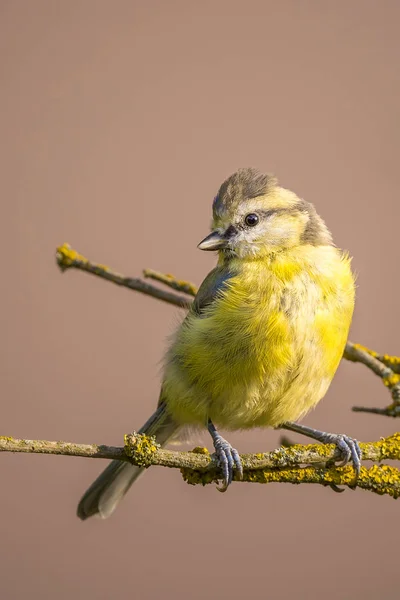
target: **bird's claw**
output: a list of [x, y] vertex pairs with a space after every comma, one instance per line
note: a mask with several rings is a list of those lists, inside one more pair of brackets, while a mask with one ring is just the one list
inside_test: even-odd
[[342, 493], [346, 490], [343, 488], [339, 488], [336, 484], [332, 483], [328, 483], [330, 484], [326, 484], [336, 493]]
[[356, 474], [356, 479], [358, 478], [360, 471], [361, 465], [362, 453], [357, 440], [343, 434], [325, 434], [321, 440], [324, 443], [331, 444], [335, 444], [341, 456], [342, 460], [338, 466], [344, 466], [351, 462], [355, 468]]
[[215, 454], [223, 474], [223, 483], [221, 487], [217, 487], [218, 491], [223, 492], [227, 490], [233, 479], [233, 470], [235, 466], [238, 475], [238, 479], [242, 479], [243, 475], [243, 466], [238, 451], [232, 447], [230, 443], [228, 442], [218, 434], [214, 439]]

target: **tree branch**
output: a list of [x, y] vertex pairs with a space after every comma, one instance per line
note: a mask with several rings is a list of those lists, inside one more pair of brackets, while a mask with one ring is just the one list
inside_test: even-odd
[[25, 453], [59, 455], [91, 458], [114, 459], [125, 461], [130, 460], [125, 453], [124, 448], [111, 446], [91, 444], [79, 444], [60, 441], [31, 440], [27, 439], [21, 439], [5, 436], [0, 436], [0, 452]]
[[56, 261], [62, 272], [72, 268], [80, 270], [100, 277], [115, 284], [153, 297], [181, 308], [188, 308], [192, 302], [186, 297], [168, 292], [150, 284], [138, 278], [127, 277], [110, 269], [105, 265], [93, 263], [73, 249], [65, 242], [63, 245], [57, 248], [56, 257]]
[[360, 407], [356, 406], [352, 407], [353, 412], [358, 412], [374, 414], [396, 418], [400, 417], [400, 404], [397, 402], [391, 404], [386, 407], [382, 408], [370, 407]]
[[[366, 366], [382, 379], [384, 384], [390, 391], [394, 402], [400, 402], [400, 375], [396, 373], [388, 366], [379, 359], [377, 358], [378, 354], [359, 344], [355, 344], [348, 342], [345, 347], [344, 358], [353, 362], [360, 362]], [[394, 361], [399, 359], [396, 357], [387, 357]], [[356, 408], [359, 412], [364, 409]]]
[[150, 269], [143, 269], [143, 275], [145, 278], [149, 278], [159, 282], [177, 291], [182, 292], [190, 296], [194, 297], [197, 292], [197, 287], [193, 283], [182, 280], [176, 279], [173, 275], [169, 274], [164, 274], [160, 272]]
[[[307, 483], [320, 484], [324, 486], [330, 486], [337, 491], [343, 491], [336, 486], [343, 485], [351, 489], [355, 489], [354, 474], [351, 467], [332, 467], [328, 469], [309, 467], [301, 468], [297, 467], [276, 471], [251, 471], [244, 474], [243, 481], [249, 482], [266, 483], [290, 483], [294, 484]], [[370, 468], [361, 467], [356, 487], [373, 492], [379, 495], [388, 495], [396, 499], [400, 496], [400, 472], [397, 468], [386, 465], [375, 465]], [[188, 480], [189, 483], [198, 483], [192, 482]]]
[[[57, 249], [56, 258], [58, 265], [62, 271], [72, 268], [78, 269], [100, 277], [121, 286], [140, 292], [182, 308], [188, 309], [192, 301], [188, 298], [179, 294], [168, 292], [137, 278], [126, 277], [101, 264], [92, 263], [65, 243]], [[385, 408], [353, 407], [354, 412], [364, 412], [394, 417], [400, 417], [400, 357], [380, 354], [361, 345], [348, 341], [343, 356], [346, 360], [362, 363], [380, 377], [391, 393], [393, 402]], [[161, 283], [174, 290], [192, 297], [197, 294], [197, 287], [192, 283], [178, 279], [170, 274], [165, 274], [146, 268], [143, 272], [143, 276]]]
[[[161, 449], [154, 438], [141, 434], [126, 434], [124, 447], [81, 444], [40, 440], [29, 440], [0, 436], [0, 452], [33, 453], [122, 460], [141, 467], [158, 466], [180, 469], [184, 480], [190, 484], [207, 484], [218, 481], [221, 475], [214, 456], [204, 448], [196, 448], [190, 452], [180, 452]], [[324, 485], [344, 485], [350, 488], [354, 487], [354, 470], [352, 466], [341, 467], [321, 465], [339, 458], [334, 445], [323, 445], [319, 444], [282, 446], [273, 452], [241, 455], [244, 472], [243, 481], [253, 483], [285, 482], [294, 484], [303, 483], [316, 483]], [[362, 467], [357, 484], [360, 488], [380, 494], [388, 494], [396, 499], [400, 494], [400, 469], [387, 465], [376, 465], [369, 468]], [[360, 443], [363, 460], [378, 462], [385, 460], [400, 460], [400, 433], [396, 433], [389, 437], [375, 442]]]

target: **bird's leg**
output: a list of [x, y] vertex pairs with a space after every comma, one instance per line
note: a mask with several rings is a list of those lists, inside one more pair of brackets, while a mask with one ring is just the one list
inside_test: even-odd
[[218, 432], [210, 419], [209, 419], [207, 424], [208, 430], [212, 438], [216, 456], [223, 474], [223, 486], [217, 488], [220, 492], [225, 492], [232, 481], [233, 477], [233, 467], [235, 466], [241, 480], [243, 476], [243, 468], [239, 454], [236, 449], [233, 448], [230, 443], [223, 438]]
[[343, 434], [333, 434], [317, 430], [294, 422], [289, 421], [282, 424], [279, 428], [284, 429], [305, 435], [318, 441], [324, 444], [335, 444], [341, 455], [342, 461], [339, 466], [344, 466], [351, 461], [353, 463], [356, 473], [356, 480], [360, 472], [362, 453], [357, 440]]

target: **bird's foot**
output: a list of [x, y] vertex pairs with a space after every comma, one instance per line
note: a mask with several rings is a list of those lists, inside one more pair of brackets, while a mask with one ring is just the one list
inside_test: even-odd
[[333, 434], [314, 429], [310, 427], [299, 424], [295, 422], [286, 422], [281, 425], [281, 428], [306, 435], [324, 444], [334, 444], [337, 448], [340, 454], [341, 463], [338, 466], [344, 466], [351, 462], [355, 468], [356, 474], [356, 484], [360, 471], [361, 465], [362, 453], [358, 441], [344, 434]]
[[323, 432], [320, 437], [319, 441], [325, 444], [335, 444], [340, 454], [342, 461], [338, 466], [344, 466], [351, 462], [355, 469], [357, 479], [360, 472], [362, 453], [358, 441], [344, 434], [332, 434]]
[[208, 428], [213, 440], [215, 450], [215, 454], [223, 474], [223, 481], [222, 486], [217, 488], [220, 492], [224, 492], [227, 490], [233, 479], [233, 470], [235, 466], [239, 479], [242, 479], [243, 475], [243, 466], [238, 451], [232, 447], [230, 443], [226, 440], [218, 433], [213, 424], [209, 420]]

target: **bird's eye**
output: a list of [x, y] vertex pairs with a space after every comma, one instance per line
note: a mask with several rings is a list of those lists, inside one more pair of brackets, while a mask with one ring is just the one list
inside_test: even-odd
[[253, 227], [258, 224], [259, 220], [259, 218], [257, 214], [251, 213], [246, 216], [244, 220], [246, 225], [249, 227]]

